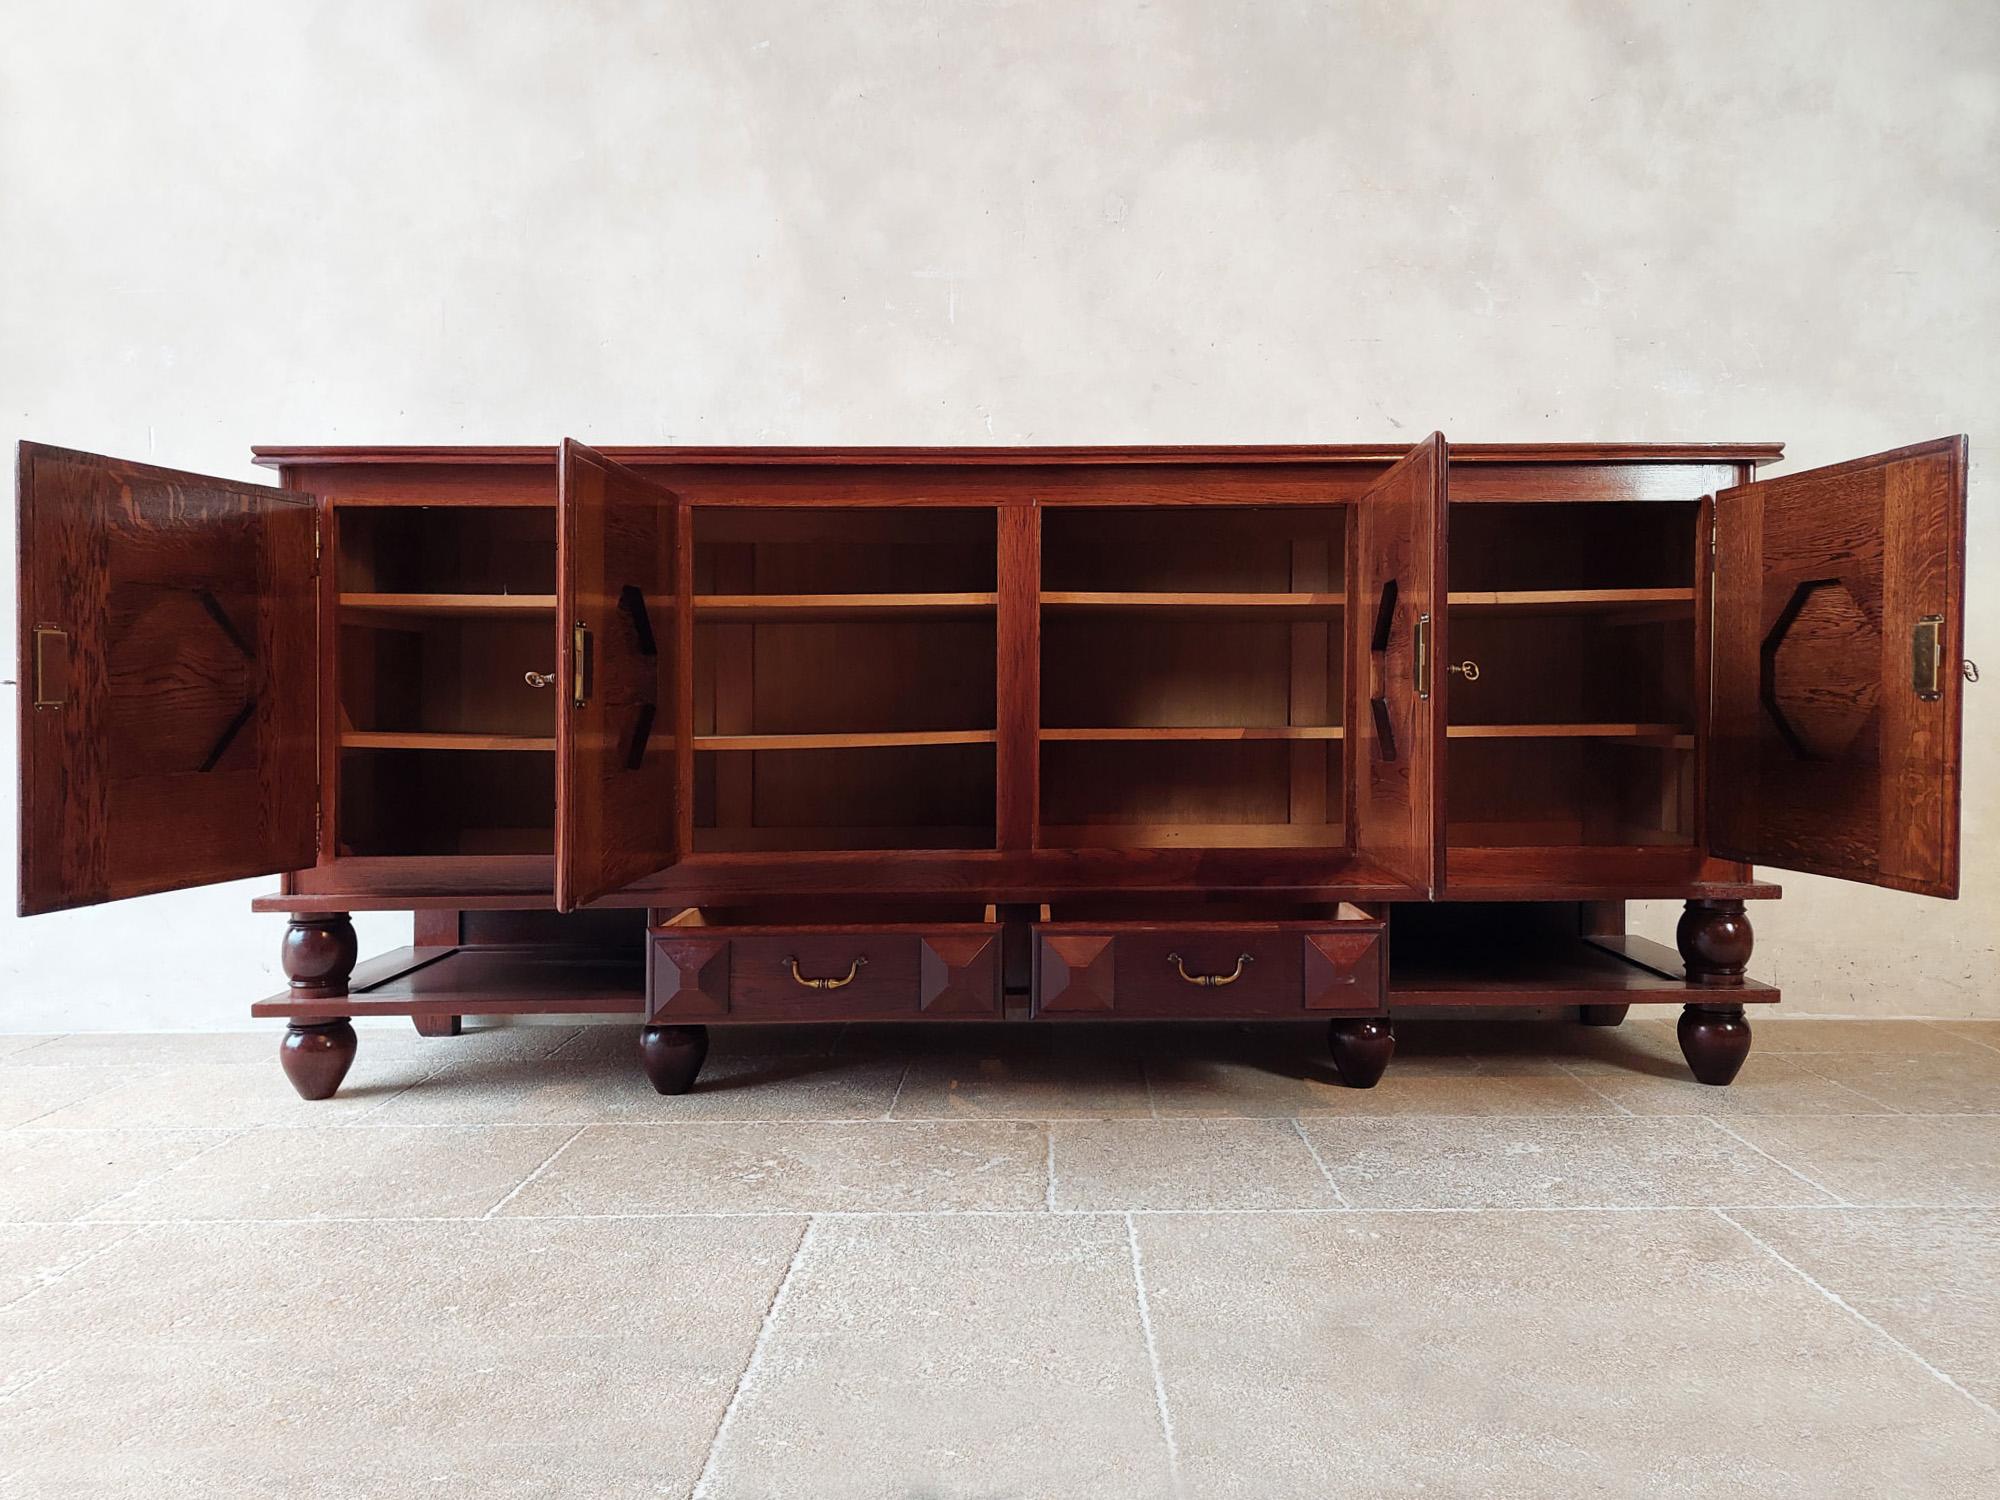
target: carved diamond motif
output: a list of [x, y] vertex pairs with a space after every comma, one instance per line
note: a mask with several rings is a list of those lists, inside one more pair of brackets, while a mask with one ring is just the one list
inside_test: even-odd
[[1831, 760], [1844, 756], [1874, 717], [1879, 698], [1882, 645], [1879, 623], [1863, 603], [1839, 578], [1800, 582], [1761, 645], [1761, 697], [1767, 712], [1794, 752], [1804, 759]]

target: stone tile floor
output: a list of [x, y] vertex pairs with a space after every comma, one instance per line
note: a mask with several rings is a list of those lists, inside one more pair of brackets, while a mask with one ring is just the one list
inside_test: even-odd
[[1335, 1085], [1316, 1028], [970, 1029], [811, 1028], [721, 1034], [694, 1095], [661, 1100], [639, 1076], [630, 1026], [491, 1029], [448, 1040], [370, 1029], [339, 1099], [303, 1105], [277, 1069], [274, 1035], [0, 1038], [0, 1494], [28, 1496], [1072, 1497], [1231, 1496], [1989, 1496], [2000, 1492], [2000, 1023], [1765, 1021], [1739, 1083], [1707, 1090], [1687, 1079], [1667, 1019], [1636, 1019], [1611, 1032], [1557, 1024], [1402, 1024], [1398, 1059], [1374, 1092]]

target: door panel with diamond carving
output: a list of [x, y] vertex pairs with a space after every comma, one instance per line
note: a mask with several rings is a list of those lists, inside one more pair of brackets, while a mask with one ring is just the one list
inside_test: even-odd
[[1708, 824], [1712, 851], [1726, 857], [1944, 897], [1957, 895], [1966, 446], [1961, 436], [1723, 491], [1716, 498], [1715, 611]]
[[310, 866], [314, 860], [317, 798], [315, 504], [308, 496], [27, 443], [19, 449], [21, 822], [20, 909], [23, 915]]

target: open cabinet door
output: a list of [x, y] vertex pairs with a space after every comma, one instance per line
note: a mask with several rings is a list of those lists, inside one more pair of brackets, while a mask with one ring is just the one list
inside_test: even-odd
[[1724, 857], [1937, 896], [1958, 895], [1966, 441], [1961, 436], [1723, 491], [1716, 498], [1715, 614], [1708, 823], [1710, 848]]
[[1357, 854], [1425, 896], [1435, 896], [1443, 876], [1444, 709], [1433, 686], [1434, 664], [1444, 653], [1445, 503], [1448, 451], [1443, 435], [1433, 433], [1390, 469], [1356, 504], [1347, 600], [1352, 712], [1355, 846]]
[[559, 454], [558, 525], [558, 605], [561, 705], [557, 723], [556, 906], [567, 912], [672, 865], [680, 854], [692, 701], [685, 687], [683, 653], [692, 643], [687, 509], [671, 491], [569, 439]]
[[19, 594], [20, 912], [26, 915], [311, 866], [314, 862], [317, 805], [316, 504], [310, 497], [24, 442], [18, 456]]

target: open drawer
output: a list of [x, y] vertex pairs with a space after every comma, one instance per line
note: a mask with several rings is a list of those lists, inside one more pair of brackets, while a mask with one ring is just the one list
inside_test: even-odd
[[648, 1024], [731, 1022], [798, 1022], [925, 1018], [998, 1019], [1001, 1013], [1001, 930], [992, 906], [921, 922], [869, 922], [800, 924], [764, 919], [765, 914], [687, 909], [649, 927], [645, 1015]]
[[1099, 921], [1091, 912], [1046, 908], [1034, 931], [1034, 1006], [1036, 1015], [1057, 1019], [1181, 1019], [1293, 1018], [1378, 1012], [1384, 997], [1384, 922], [1351, 905], [1345, 903], [1269, 916], [1211, 913], [1209, 908], [1147, 920], [1119, 918]]

